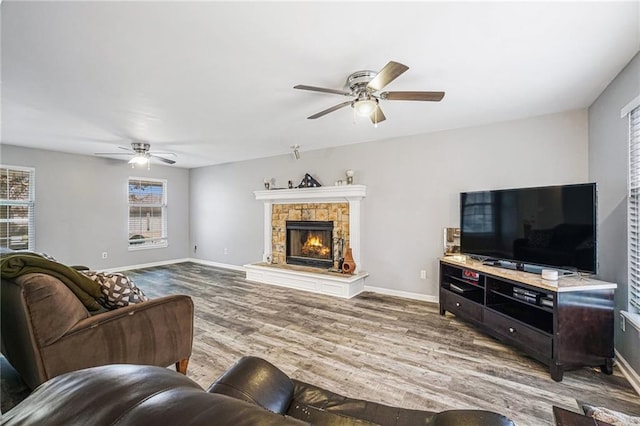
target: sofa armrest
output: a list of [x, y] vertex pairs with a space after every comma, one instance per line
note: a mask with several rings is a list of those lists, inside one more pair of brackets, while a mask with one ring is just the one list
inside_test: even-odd
[[206, 392], [227, 395], [242, 400], [256, 404], [274, 413], [284, 414], [292, 401], [294, 387], [292, 382], [287, 375], [269, 362], [257, 357], [244, 356], [210, 386]]
[[185, 295], [172, 295], [125, 307], [87, 318], [78, 322], [63, 336], [49, 345], [42, 348], [43, 358], [47, 378], [78, 369], [114, 363], [155, 365], [164, 367], [190, 357], [192, 348], [194, 307], [191, 298]]

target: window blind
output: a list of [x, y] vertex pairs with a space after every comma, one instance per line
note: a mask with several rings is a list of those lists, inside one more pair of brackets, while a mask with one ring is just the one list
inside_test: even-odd
[[640, 107], [637, 107], [631, 111], [629, 120], [630, 130], [630, 142], [629, 185], [628, 213], [629, 227], [629, 301], [631, 310], [640, 313]]
[[129, 248], [145, 248], [150, 246], [158, 247], [167, 245], [166, 222], [166, 180], [159, 180], [130, 178], [128, 181], [128, 204], [129, 212], [128, 221], [129, 243]]
[[0, 246], [16, 250], [35, 250], [34, 203], [35, 199], [34, 178], [35, 172], [33, 168], [29, 168], [10, 166], [0, 166]]

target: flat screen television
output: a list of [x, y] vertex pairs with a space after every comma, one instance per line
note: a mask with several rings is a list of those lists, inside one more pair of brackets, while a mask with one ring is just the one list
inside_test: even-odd
[[462, 253], [480, 258], [498, 266], [510, 267], [531, 272], [539, 272], [542, 265], [564, 270], [597, 273], [597, 189], [595, 183], [469, 192], [460, 193], [460, 223], [461, 229], [460, 244]]

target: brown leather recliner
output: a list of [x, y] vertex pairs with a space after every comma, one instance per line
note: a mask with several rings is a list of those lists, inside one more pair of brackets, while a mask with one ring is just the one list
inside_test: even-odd
[[109, 311], [91, 315], [82, 303], [64, 283], [53, 276], [42, 273], [29, 273], [12, 280], [2, 279], [0, 298], [2, 353], [32, 389], [51, 378], [71, 371], [109, 364], [141, 364], [165, 367], [175, 363], [177, 370], [184, 374], [192, 351], [194, 310], [191, 298], [185, 295], [167, 296]]
[[434, 426], [514, 426], [513, 422], [503, 415], [483, 410], [451, 410], [438, 413], [427, 411], [405, 409], [342, 396], [312, 385], [290, 378], [283, 372], [265, 360], [255, 357], [243, 357], [214, 383], [206, 392], [195, 382], [168, 369], [148, 366], [116, 365], [98, 367], [74, 372], [57, 377], [39, 387], [27, 398], [3, 416], [3, 425], [88, 425], [149, 426], [157, 424], [203, 426], [217, 425], [250, 426], [318, 425], [327, 426], [360, 426], [364, 425], [405, 426], [421, 425]]

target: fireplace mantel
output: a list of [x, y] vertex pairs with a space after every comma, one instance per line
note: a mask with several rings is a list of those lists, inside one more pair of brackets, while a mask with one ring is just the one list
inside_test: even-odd
[[[349, 243], [356, 266], [356, 275], [347, 280], [348, 288], [340, 295], [332, 291], [326, 293], [347, 297], [351, 297], [364, 288], [364, 278], [369, 274], [363, 273], [363, 265], [361, 257], [360, 226], [361, 228], [360, 207], [361, 200], [366, 196], [366, 185], [340, 185], [311, 188], [303, 188], [253, 191], [256, 199], [264, 202], [264, 246], [262, 262], [269, 263], [272, 258], [272, 216], [274, 204], [338, 203], [349, 202]], [[273, 284], [289, 286], [297, 288], [305, 288], [298, 279], [297, 274], [281, 269], [276, 272], [285, 276], [271, 277], [275, 272], [268, 270], [266, 276], [264, 266], [252, 265], [245, 265], [247, 269], [247, 279]], [[311, 286], [317, 291], [322, 292], [321, 286]], [[340, 279], [337, 281], [345, 281], [346, 277]], [[257, 269], [263, 271], [258, 274]], [[323, 277], [322, 282], [327, 281]]]
[[254, 191], [256, 199], [280, 204], [302, 202], [333, 202], [354, 201], [358, 201], [362, 199], [366, 196], [366, 185], [340, 185], [338, 186], [329, 186], [313, 188], [304, 188]]

